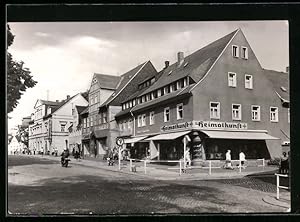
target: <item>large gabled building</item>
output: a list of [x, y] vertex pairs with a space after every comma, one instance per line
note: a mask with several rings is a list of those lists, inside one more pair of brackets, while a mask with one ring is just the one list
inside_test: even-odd
[[[186, 57], [182, 52], [178, 53], [178, 61], [166, 67], [161, 71], [160, 78], [149, 87], [141, 92], [135, 93], [128, 106], [128, 100], [123, 100], [122, 109], [116, 116], [122, 135], [125, 131], [123, 122], [133, 119], [132, 134], [124, 135], [125, 141], [130, 148], [134, 158], [142, 158], [146, 157], [162, 159], [179, 159], [183, 157], [184, 149], [190, 146], [193, 159], [224, 159], [227, 150], [232, 149], [232, 158], [237, 159], [241, 149], [246, 154], [246, 158], [252, 159], [277, 157], [281, 155], [283, 142], [289, 137], [288, 100], [281, 95], [282, 90], [286, 89], [288, 95], [288, 74], [284, 73], [270, 77], [267, 71], [262, 68], [253, 51], [242, 31], [239, 29], [217, 40]], [[277, 78], [285, 79], [282, 84], [280, 93], [276, 85]]]
[[38, 100], [35, 105], [35, 112], [32, 120], [29, 126], [29, 148], [33, 154], [35, 154], [41, 151], [45, 153], [53, 153], [57, 147], [58, 152], [62, 152], [65, 147], [69, 147], [69, 143], [68, 130], [69, 126], [73, 124], [73, 119], [72, 110], [76, 105], [81, 106], [87, 106], [88, 103], [83, 93], [79, 93], [71, 97], [67, 96], [66, 100], [53, 102], [52, 101]]
[[[115, 120], [115, 114], [121, 110], [121, 101], [127, 98], [135, 92], [138, 88], [138, 84], [148, 78], [155, 78], [157, 72], [151, 62], [147, 61], [128, 71], [120, 76], [112, 76], [114, 87], [109, 96], [105, 97], [100, 93], [99, 97], [102, 102], [98, 103], [95, 109], [91, 109], [92, 102], [90, 103], [88, 113], [87, 110], [83, 111], [81, 115], [83, 118], [83, 141], [85, 154], [92, 155], [96, 157], [103, 157], [107, 153], [108, 149], [112, 149], [116, 146], [115, 141], [119, 134], [119, 128]], [[94, 77], [94, 81], [100, 83], [97, 88], [101, 93], [102, 87], [100, 81]], [[107, 77], [106, 79], [102, 79], [102, 84], [106, 84], [105, 81], [108, 81]]]

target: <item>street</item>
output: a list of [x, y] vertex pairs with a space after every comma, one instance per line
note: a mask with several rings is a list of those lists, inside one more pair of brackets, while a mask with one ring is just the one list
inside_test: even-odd
[[207, 180], [185, 180], [167, 181], [155, 180], [135, 175], [110, 171], [103, 169], [72, 164], [73, 159], [67, 169], [60, 166], [59, 159], [55, 160], [44, 159], [31, 156], [8, 156], [8, 209], [11, 214], [27, 214], [34, 215], [57, 214], [151, 214], [180, 213], [242, 213], [253, 212], [257, 213], [264, 212], [286, 212], [285, 208], [265, 203], [261, 197], [268, 195], [275, 195], [276, 189], [273, 178], [267, 176], [253, 177], [248, 177], [237, 179]]

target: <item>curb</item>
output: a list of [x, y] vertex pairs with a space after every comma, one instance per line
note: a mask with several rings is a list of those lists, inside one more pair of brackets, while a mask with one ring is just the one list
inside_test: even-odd
[[278, 200], [274, 197], [270, 196], [266, 196], [261, 199], [266, 203], [270, 204], [271, 205], [278, 206], [284, 208], [290, 209], [290, 207], [291, 207], [289, 203], [282, 201]]

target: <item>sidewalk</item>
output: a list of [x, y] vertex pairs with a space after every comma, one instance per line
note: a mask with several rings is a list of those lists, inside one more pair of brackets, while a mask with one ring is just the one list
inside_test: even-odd
[[[186, 172], [179, 175], [179, 168], [173, 169], [177, 167], [175, 166], [171, 167], [171, 166], [152, 164], [147, 164], [146, 173], [143, 163], [139, 162], [132, 162], [136, 167], [136, 172], [130, 172], [130, 165], [129, 161], [121, 161], [121, 170], [119, 170], [118, 162], [117, 160], [113, 166], [108, 166], [107, 162], [104, 160], [96, 158], [88, 157], [89, 158], [76, 160], [72, 157], [71, 160], [70, 165], [79, 165], [89, 167], [94, 167], [106, 170], [115, 172], [128, 174], [137, 176], [142, 178], [142, 177], [160, 180], [203, 180], [220, 179], [224, 179], [241, 178], [252, 174], [264, 172], [272, 172], [278, 168], [270, 166], [260, 167], [250, 167], [243, 169], [240, 174], [239, 169], [230, 170], [222, 169], [212, 169], [210, 176], [208, 169], [187, 169]], [[50, 155], [29, 155], [29, 157], [41, 158], [60, 161], [60, 156], [55, 157]]]

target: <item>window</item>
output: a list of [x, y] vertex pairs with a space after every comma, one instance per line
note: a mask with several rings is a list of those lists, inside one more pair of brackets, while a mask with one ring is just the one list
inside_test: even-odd
[[153, 125], [155, 120], [154, 119], [154, 111], [152, 112], [150, 112], [149, 117], [149, 124], [152, 125]]
[[142, 115], [139, 115], [138, 118], [138, 127], [141, 127], [142, 125]]
[[142, 96], [142, 103], [145, 102], [146, 97], [144, 96]]
[[125, 110], [126, 109], [125, 104], [122, 104], [122, 109]]
[[119, 127], [120, 131], [123, 131], [123, 123], [119, 123]]
[[158, 89], [157, 92], [157, 97], [160, 97], [161, 95], [161, 89]]
[[220, 119], [220, 103], [218, 102], [210, 102], [210, 118], [213, 119]]
[[240, 56], [244, 59], [248, 59], [248, 48], [246, 47], [242, 47], [241, 49], [242, 55]]
[[183, 104], [181, 103], [182, 104], [178, 104], [177, 107], [177, 120], [182, 119], [183, 119]]
[[107, 114], [108, 113], [104, 112], [102, 114], [102, 121], [103, 123], [107, 123]]
[[235, 120], [241, 120], [241, 105], [239, 104], [232, 104], [232, 119]]
[[252, 75], [250, 75], [246, 74], [245, 77], [245, 88], [248, 89], [253, 89], [253, 79]]
[[93, 126], [93, 123], [94, 117], [90, 117], [90, 125]]
[[164, 94], [168, 94], [170, 91], [170, 86], [168, 85], [169, 86], [165, 86], [164, 89]]
[[150, 101], [150, 94], [147, 94], [146, 97], [146, 101]]
[[236, 73], [229, 72], [228, 75], [228, 86], [232, 87], [236, 87], [237, 83], [236, 85]]
[[183, 80], [183, 87], [182, 88], [186, 86], [187, 84], [187, 80], [189, 79], [185, 78]]
[[233, 45], [232, 48], [232, 56], [237, 58], [238, 56], [239, 58], [239, 47], [235, 45]]
[[260, 121], [260, 106], [255, 105], [251, 106], [252, 111], [251, 109], [252, 115], [252, 121]]
[[273, 122], [278, 122], [278, 108], [276, 107], [270, 107], [270, 121]]
[[65, 125], [63, 124], [61, 124], [61, 132], [65, 132]]
[[132, 102], [132, 105], [135, 106], [136, 104], [136, 102], [135, 98]]
[[143, 114], [142, 117], [142, 126], [146, 126], [146, 114]]
[[288, 123], [290, 123], [290, 109], [288, 107]]
[[170, 121], [170, 111], [169, 107], [166, 107], [164, 110], [164, 122], [166, 122]]

